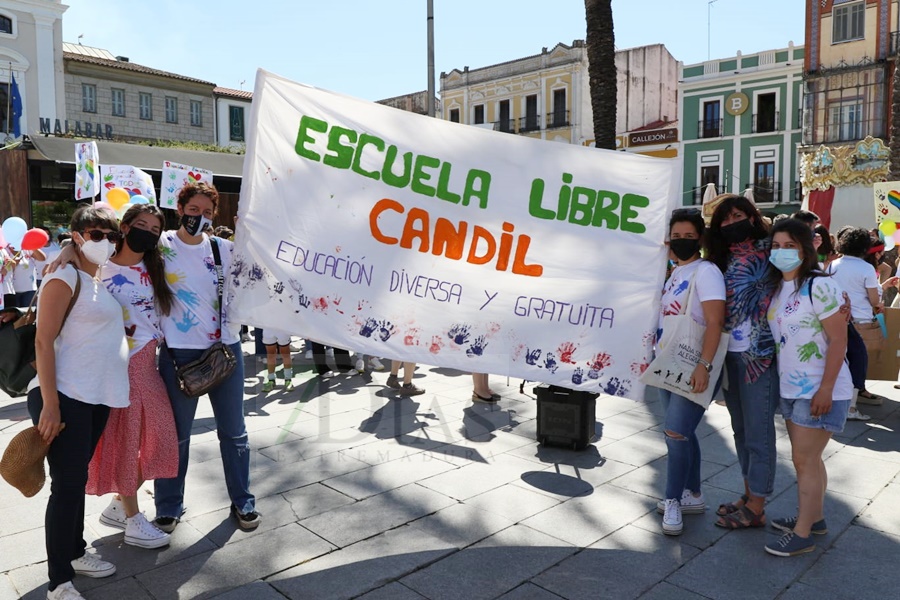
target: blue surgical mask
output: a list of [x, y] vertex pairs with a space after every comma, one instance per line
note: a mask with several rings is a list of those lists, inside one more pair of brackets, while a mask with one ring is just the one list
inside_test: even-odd
[[802, 262], [797, 249], [787, 248], [771, 249], [769, 260], [774, 266], [782, 272], [789, 272], [799, 267]]

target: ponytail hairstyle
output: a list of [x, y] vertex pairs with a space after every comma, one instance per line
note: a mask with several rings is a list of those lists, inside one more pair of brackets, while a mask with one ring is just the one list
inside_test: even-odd
[[[173, 296], [165, 277], [164, 262], [158, 245], [143, 254], [143, 261], [153, 287], [155, 303], [162, 315], [169, 315], [173, 302]], [[147, 214], [159, 220], [161, 229], [165, 227], [165, 218], [161, 210], [153, 204], [140, 204], [133, 206], [126, 211], [122, 219], [121, 224], [128, 224], [130, 228], [133, 222], [142, 214]], [[123, 236], [116, 250], [120, 250], [126, 242]]]

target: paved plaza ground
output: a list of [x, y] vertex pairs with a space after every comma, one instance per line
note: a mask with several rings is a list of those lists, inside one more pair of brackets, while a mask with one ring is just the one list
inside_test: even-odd
[[[211, 409], [203, 399], [195, 422], [186, 495], [187, 513], [164, 550], [146, 550], [123, 545], [121, 532], [101, 525], [97, 519], [109, 498], [87, 497], [87, 542], [119, 568], [114, 577], [98, 580], [76, 577], [76, 587], [91, 600], [135, 600], [168, 598], [430, 600], [685, 599], [768, 599], [900, 598], [900, 392], [889, 382], [872, 382], [870, 390], [889, 398], [882, 407], [864, 407], [874, 418], [867, 423], [850, 422], [825, 450], [830, 485], [825, 509], [830, 534], [817, 538], [817, 551], [799, 558], [775, 558], [762, 549], [777, 534], [771, 530], [727, 531], [714, 526], [713, 508], [743, 491], [726, 409], [714, 403], [700, 427], [707, 514], [686, 516], [683, 536], [663, 536], [655, 507], [664, 487], [666, 446], [660, 427], [660, 406], [650, 394], [644, 403], [601, 395], [597, 402], [597, 439], [582, 452], [539, 447], [536, 442], [536, 405], [531, 384], [520, 394], [519, 381], [493, 375], [492, 387], [504, 396], [498, 407], [471, 403], [471, 376], [446, 369], [420, 366], [415, 381], [427, 394], [402, 399], [384, 385], [387, 374], [339, 375], [324, 383], [301, 371], [295, 391], [262, 394], [255, 358], [248, 356], [244, 405], [252, 450], [252, 488], [264, 519], [258, 531], [240, 532], [230, 516]], [[43, 520], [49, 485], [32, 500], [0, 482], [0, 599], [47, 597]], [[795, 514], [796, 488], [786, 431], [779, 417], [777, 488], [767, 508], [768, 518]], [[0, 396], [0, 448], [29, 423], [23, 400]], [[140, 492], [141, 506], [153, 517], [152, 485]]]

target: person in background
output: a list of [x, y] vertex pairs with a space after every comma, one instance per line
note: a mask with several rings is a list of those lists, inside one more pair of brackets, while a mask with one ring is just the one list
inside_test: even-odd
[[501, 396], [493, 391], [489, 385], [489, 374], [483, 373], [472, 373], [473, 386], [472, 401], [478, 403], [493, 405], [497, 404], [500, 400]]
[[165, 278], [164, 265], [158, 245], [165, 219], [160, 209], [151, 204], [134, 205], [126, 211], [120, 225], [125, 238], [118, 243], [115, 256], [101, 268], [100, 275], [107, 289], [122, 307], [129, 350], [128, 374], [130, 387], [129, 407], [111, 409], [108, 422], [90, 464], [87, 492], [93, 495], [116, 494], [99, 518], [102, 524], [124, 530], [124, 542], [129, 545], [151, 549], [169, 544], [170, 536], [149, 522], [139, 508], [137, 492], [145, 480], [176, 477], [178, 473], [178, 440], [171, 406], [165, 386], [157, 367], [157, 347], [163, 338], [160, 317], [169, 315], [174, 299]]
[[327, 361], [327, 355], [331, 354], [334, 358], [336, 365], [338, 371], [345, 373], [354, 370], [354, 366], [351, 361], [349, 351], [345, 349], [333, 347], [328, 347], [316, 341], [310, 341], [312, 348], [313, 357], [315, 369], [320, 377], [327, 376], [332, 370]]
[[857, 227], [841, 228], [839, 233], [837, 250], [842, 256], [831, 263], [827, 271], [842, 290], [849, 296], [851, 308], [851, 322], [848, 326], [846, 355], [853, 384], [856, 392], [852, 397], [847, 419], [864, 421], [871, 418], [857, 409], [857, 404], [867, 404], [884, 402], [879, 397], [866, 390], [866, 376], [868, 368], [868, 353], [861, 331], [880, 333], [880, 327], [875, 319], [875, 311], [880, 305], [879, 295], [880, 287], [875, 270], [871, 264], [865, 260], [872, 243], [871, 236], [865, 228]]
[[16, 303], [15, 290], [13, 286], [13, 272], [16, 266], [14, 261], [12, 252], [8, 246], [0, 246], [0, 287], [2, 287], [2, 292], [3, 296], [0, 302], [0, 308], [7, 308], [16, 307]]
[[234, 231], [226, 226], [219, 226], [214, 229], [213, 235], [230, 241], [234, 241]]
[[[186, 396], [180, 388], [176, 374], [177, 368], [197, 359], [217, 341], [228, 345], [236, 358], [236, 366], [230, 375], [208, 393], [215, 421], [227, 491], [231, 501], [231, 513], [240, 528], [246, 530], [258, 528], [261, 518], [255, 507], [256, 499], [250, 491], [250, 450], [243, 409], [244, 369], [238, 327], [228, 325], [228, 302], [219, 303], [219, 273], [229, 273], [232, 261], [233, 243], [219, 238], [211, 238], [202, 232], [215, 216], [219, 198], [215, 186], [202, 184], [188, 184], [179, 192], [176, 209], [182, 223], [178, 230], [163, 232], [160, 241], [167, 280], [174, 295], [171, 313], [161, 320], [165, 341], [160, 350], [159, 369], [168, 391], [175, 421], [179, 452], [179, 470], [176, 478], [155, 480], [156, 527], [170, 534], [179, 522], [184, 509], [185, 480], [189, 463], [190, 438], [199, 398]], [[217, 252], [221, 268], [215, 266]]]
[[18, 251], [14, 248], [10, 247], [13, 252], [13, 261], [15, 265], [12, 274], [12, 280], [15, 297], [15, 306], [22, 308], [28, 307], [37, 290], [35, 267], [34, 259], [43, 260], [46, 258], [42, 250], [38, 249], [31, 251]]
[[[402, 396], [414, 396], [424, 394], [425, 390], [412, 383], [412, 379], [416, 368], [416, 363], [392, 360], [390, 374], [386, 382], [386, 386], [396, 390]], [[404, 370], [404, 374], [402, 384], [398, 377], [401, 365]]]
[[821, 240], [821, 243], [817, 249], [818, 259], [823, 270], [828, 268], [829, 265], [840, 256], [835, 249], [835, 239], [823, 225], [817, 225], [815, 229], [815, 234], [817, 234]]
[[801, 209], [793, 213], [790, 218], [797, 219], [803, 223], [815, 233], [815, 229], [820, 223], [820, 219], [818, 215], [811, 211]]
[[47, 228], [41, 227], [48, 235], [48, 241], [42, 249], [44, 256], [43, 260], [33, 256], [36, 281], [36, 287], [39, 291], [41, 284], [44, 270], [47, 264], [55, 259], [60, 254], [60, 248], [58, 243], [50, 234], [50, 232]]
[[48, 600], [74, 600], [83, 598], [71, 583], [76, 574], [94, 578], [108, 577], [115, 573], [116, 567], [96, 554], [85, 552], [84, 529], [85, 492], [91, 457], [106, 425], [111, 408], [127, 408], [129, 400], [128, 352], [122, 308], [99, 279], [99, 270], [111, 257], [121, 236], [115, 215], [106, 210], [85, 206], [74, 211], [71, 222], [72, 238], [79, 266], [67, 265], [45, 276], [38, 305], [35, 345], [37, 376], [29, 387], [27, 403], [29, 413], [44, 441], [49, 445], [48, 459], [51, 485], [45, 520], [45, 538], [49, 579]]
[[[675, 210], [669, 222], [669, 258], [677, 264], [663, 290], [659, 317], [660, 329], [665, 316], [686, 313], [705, 329], [700, 357], [689, 382], [695, 393], [701, 393], [716, 382], [710, 380], [710, 370], [719, 345], [724, 324], [726, 291], [722, 272], [712, 263], [702, 259], [700, 252], [705, 225], [699, 210]], [[683, 530], [682, 513], [702, 514], [707, 508], [701, 489], [701, 455], [696, 430], [705, 412], [705, 407], [685, 397], [659, 388], [659, 397], [665, 413], [664, 432], [668, 452], [665, 497], [658, 503], [657, 510], [663, 514], [662, 529], [665, 535], [680, 535]], [[665, 330], [659, 329], [657, 345], [664, 339]], [[693, 285], [690, 306], [684, 306]]]
[[293, 389], [293, 374], [290, 345], [291, 337], [288, 333], [276, 330], [266, 329], [263, 333], [262, 341], [265, 346], [267, 359], [267, 381], [263, 384], [262, 391], [266, 394], [274, 389], [276, 382], [276, 362], [277, 354], [281, 354], [285, 384], [284, 388], [287, 392]]
[[778, 270], [779, 287], [770, 305], [767, 318], [778, 345], [777, 366], [780, 378], [780, 407], [787, 426], [797, 478], [799, 511], [796, 516], [772, 519], [772, 527], [785, 533], [780, 539], [764, 546], [767, 553], [783, 557], [796, 556], [816, 550], [811, 534], [820, 535], [828, 533], [824, 515], [824, 500], [827, 484], [827, 472], [821, 456], [832, 435], [843, 430], [853, 394], [853, 384], [845, 359], [848, 327], [840, 311], [842, 292], [838, 282], [818, 271], [818, 260], [809, 229], [801, 221], [791, 219], [773, 227], [770, 260]]
[[725, 329], [731, 333], [725, 361], [725, 370], [728, 386], [724, 395], [730, 416], [745, 492], [738, 501], [719, 505], [716, 525], [730, 529], [763, 527], [766, 523], [764, 507], [767, 498], [774, 490], [776, 459], [774, 414], [778, 403], [778, 374], [774, 365], [775, 342], [765, 316], [775, 287], [768, 258], [769, 239], [759, 211], [752, 202], [741, 196], [726, 194], [714, 211], [705, 239], [706, 257], [723, 272], [727, 293], [726, 298]]

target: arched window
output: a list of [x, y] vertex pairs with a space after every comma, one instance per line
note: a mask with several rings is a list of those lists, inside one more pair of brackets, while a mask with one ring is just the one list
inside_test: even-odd
[[4, 15], [0, 14], [0, 33], [13, 34], [13, 24], [12, 19]]

